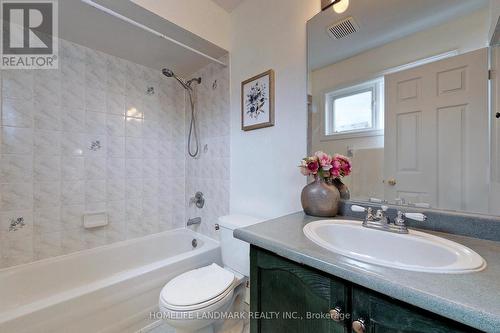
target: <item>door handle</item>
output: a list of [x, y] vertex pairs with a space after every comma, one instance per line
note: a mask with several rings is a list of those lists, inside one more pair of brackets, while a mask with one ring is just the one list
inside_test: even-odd
[[392, 178], [391, 178], [387, 180], [388, 185], [393, 186], [395, 186], [397, 183], [396, 179]]

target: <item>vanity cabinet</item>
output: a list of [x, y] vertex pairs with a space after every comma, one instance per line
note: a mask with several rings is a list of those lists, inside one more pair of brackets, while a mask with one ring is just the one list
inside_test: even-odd
[[283, 332], [318, 333], [322, 332], [341, 333], [349, 332], [345, 321], [340, 319], [337, 321], [330, 319], [329, 310], [337, 308], [339, 313], [348, 306], [349, 296], [349, 289], [345, 283], [319, 271], [308, 269], [291, 261], [273, 255], [268, 252], [252, 248], [251, 255], [251, 311], [254, 315], [251, 326], [251, 332], [269, 332], [276, 333]]
[[406, 304], [360, 287], [352, 286], [352, 322], [359, 320], [364, 320], [365, 332], [389, 333], [470, 333], [478, 331], [438, 316], [429, 312]]
[[320, 271], [283, 258], [254, 246], [251, 247], [251, 333], [375, 333], [473, 333], [478, 331], [423, 310], [353, 284]]

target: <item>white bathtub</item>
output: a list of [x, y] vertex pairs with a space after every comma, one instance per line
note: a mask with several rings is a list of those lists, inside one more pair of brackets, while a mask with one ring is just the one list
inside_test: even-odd
[[[149, 312], [157, 309], [159, 293], [165, 283], [180, 273], [215, 262], [220, 263], [221, 257], [219, 244], [215, 241], [185, 229], [180, 229], [135, 239], [72, 254], [0, 270], [0, 333], [53, 333], [62, 332], [67, 333], [134, 332], [150, 323]], [[191, 244], [194, 237], [198, 240], [198, 246], [194, 249]]]

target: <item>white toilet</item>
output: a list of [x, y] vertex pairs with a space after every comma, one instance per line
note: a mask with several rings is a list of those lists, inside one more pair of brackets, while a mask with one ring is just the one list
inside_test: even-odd
[[176, 329], [176, 333], [213, 333], [216, 325], [222, 321], [221, 314], [230, 309], [234, 301], [245, 289], [245, 282], [249, 274], [250, 265], [248, 244], [233, 237], [233, 230], [261, 222], [258, 218], [240, 215], [230, 215], [218, 218], [221, 232], [220, 239], [223, 267], [213, 264], [186, 272], [174, 278], [165, 285], [161, 292], [159, 300], [159, 306], [166, 322]]

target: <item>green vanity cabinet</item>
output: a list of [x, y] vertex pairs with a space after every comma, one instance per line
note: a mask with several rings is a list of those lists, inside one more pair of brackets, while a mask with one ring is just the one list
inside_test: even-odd
[[339, 312], [348, 307], [349, 294], [347, 286], [341, 281], [337, 280], [322, 272], [310, 269], [290, 261], [260, 250], [252, 249], [251, 254], [251, 311], [254, 316], [251, 323], [251, 333], [263, 332], [282, 333], [318, 333], [322, 332], [341, 333], [349, 332], [344, 320], [335, 321], [330, 318], [330, 310], [337, 308]]
[[309, 267], [294, 262], [252, 245], [251, 250], [251, 333], [409, 333], [473, 333], [478, 331], [434, 314], [364, 288]]

